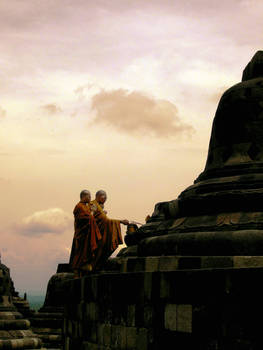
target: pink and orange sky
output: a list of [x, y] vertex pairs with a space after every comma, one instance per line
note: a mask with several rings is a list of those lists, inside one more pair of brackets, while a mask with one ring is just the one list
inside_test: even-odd
[[108, 194], [107, 209], [110, 217], [143, 221], [147, 214], [152, 214], [155, 202], [175, 199], [185, 187], [189, 186], [202, 170], [205, 164], [212, 120], [221, 94], [227, 88], [240, 81], [243, 69], [256, 51], [263, 48], [262, 24], [263, 2], [259, 0], [177, 0], [60, 0], [0, 0], [0, 140], [1, 234], [0, 247], [3, 263], [9, 266], [17, 289], [31, 293], [45, 292], [48, 280], [55, 271], [58, 263], [68, 261], [73, 233], [73, 208], [79, 198], [79, 191], [85, 188], [94, 193], [99, 189], [105, 189]]

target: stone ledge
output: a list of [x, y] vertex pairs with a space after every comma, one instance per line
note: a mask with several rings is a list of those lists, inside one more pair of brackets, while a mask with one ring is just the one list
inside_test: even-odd
[[22, 338], [18, 339], [1, 339], [0, 342], [0, 349], [25, 349], [26, 347], [29, 349], [39, 348], [41, 341], [37, 338]]
[[23, 319], [18, 320], [3, 319], [5, 320], [0, 320], [0, 330], [24, 330], [29, 329], [30, 325], [30, 324], [29, 320]]
[[153, 257], [119, 257], [113, 259], [109, 259], [107, 266], [107, 269], [114, 271], [123, 273], [130, 272], [144, 272], [167, 271], [194, 269], [221, 268], [240, 268], [259, 267], [263, 267], [263, 256], [165, 256]]

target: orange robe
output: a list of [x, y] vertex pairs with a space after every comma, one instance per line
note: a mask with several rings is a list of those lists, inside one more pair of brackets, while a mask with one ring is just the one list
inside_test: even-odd
[[102, 239], [99, 244], [97, 255], [97, 262], [98, 266], [99, 266], [108, 259], [111, 254], [117, 249], [119, 244], [123, 244], [123, 241], [121, 231], [120, 220], [109, 219], [105, 213], [104, 213], [103, 209], [96, 200], [92, 200], [90, 204], [91, 209], [94, 210], [94, 214], [93, 214], [99, 229], [102, 236]]
[[86, 264], [91, 264], [93, 269], [96, 261], [96, 255], [99, 243], [102, 238], [99, 229], [93, 216], [90, 210], [90, 206], [80, 201], [75, 207], [73, 212], [75, 219], [74, 225], [75, 229], [70, 260], [70, 264], [73, 269], [81, 269], [82, 266]]

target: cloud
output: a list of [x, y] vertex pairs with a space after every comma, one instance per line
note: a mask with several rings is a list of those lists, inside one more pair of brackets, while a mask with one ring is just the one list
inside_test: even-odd
[[88, 90], [89, 90], [96, 86], [95, 85], [94, 83], [90, 83], [80, 86], [74, 90], [74, 92], [78, 97], [80, 99], [84, 99], [86, 98], [86, 94]]
[[53, 115], [61, 112], [63, 110], [60, 107], [55, 104], [47, 104], [40, 107], [42, 108], [42, 109], [50, 115]]
[[6, 115], [6, 110], [4, 110], [0, 105], [0, 119], [5, 117]]
[[119, 131], [135, 135], [153, 135], [159, 137], [168, 137], [177, 136], [183, 134], [190, 134], [194, 131], [193, 127], [185, 123], [179, 118], [176, 106], [167, 100], [159, 100], [145, 95], [140, 92], [135, 91], [130, 93], [126, 90], [120, 88], [119, 90], [107, 91], [103, 90], [99, 93], [93, 96], [92, 101], [92, 109], [96, 112], [96, 116], [92, 123], [101, 123], [113, 127]]
[[15, 232], [23, 235], [30, 236], [35, 236], [39, 237], [48, 233], [53, 234], [61, 234], [63, 233], [72, 226], [72, 217], [67, 213], [60, 208], [51, 208], [42, 211], [38, 211], [27, 217], [23, 218], [21, 223], [18, 223], [15, 227]]

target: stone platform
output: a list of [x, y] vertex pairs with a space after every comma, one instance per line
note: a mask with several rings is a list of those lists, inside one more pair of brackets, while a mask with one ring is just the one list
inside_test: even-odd
[[[262, 265], [263, 257], [238, 257], [242, 262], [236, 262], [236, 267], [190, 269], [170, 271], [138, 272], [112, 272], [89, 276], [68, 282], [68, 300], [65, 312], [64, 329], [64, 350], [78, 349], [107, 350], [115, 349], [148, 350], [171, 349], [176, 348], [188, 350], [230, 350], [238, 349], [251, 350], [263, 348], [263, 339], [261, 335], [261, 320], [263, 309], [263, 286], [261, 282], [263, 275], [263, 267], [245, 267], [247, 263]], [[223, 262], [226, 257], [219, 258]], [[231, 261], [235, 263], [235, 258]]]

